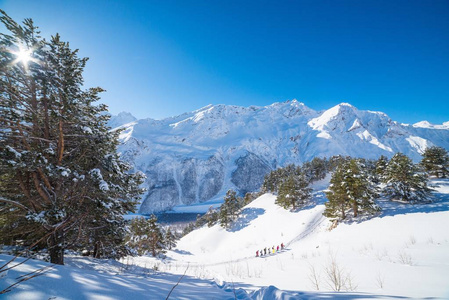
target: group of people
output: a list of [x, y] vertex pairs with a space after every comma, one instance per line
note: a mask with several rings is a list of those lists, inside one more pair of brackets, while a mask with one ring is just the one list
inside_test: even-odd
[[284, 249], [285, 245], [282, 243], [276, 247], [275, 246], [269, 247], [267, 247], [262, 250], [257, 250], [256, 253], [256, 257], [260, 257], [272, 254], [274, 254], [279, 251]]

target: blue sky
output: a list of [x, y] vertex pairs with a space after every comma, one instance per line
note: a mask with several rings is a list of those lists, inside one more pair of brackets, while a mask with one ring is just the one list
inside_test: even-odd
[[378, 110], [401, 122], [413, 123], [422, 120], [439, 123], [449, 120], [449, 0], [394, 1], [369, 0], [252, 1], [239, 0], [177, 1], [97, 0], [93, 1], [23, 0], [0, 0], [0, 7], [18, 22], [30, 16], [47, 36], [57, 32], [84, 56], [90, 57], [85, 73], [86, 86], [103, 86], [107, 91], [102, 97], [102, 101], [109, 105], [111, 112], [129, 111], [139, 118], [162, 118], [197, 109], [208, 104], [267, 105], [295, 98], [316, 110], [326, 109], [341, 102], [348, 102], [361, 109]]

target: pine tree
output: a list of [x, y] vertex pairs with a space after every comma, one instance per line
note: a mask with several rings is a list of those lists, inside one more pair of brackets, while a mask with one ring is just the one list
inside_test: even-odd
[[228, 228], [231, 222], [231, 219], [229, 215], [227, 206], [223, 203], [219, 211], [219, 217], [220, 225], [224, 228]]
[[342, 184], [344, 181], [344, 173], [345, 169], [343, 164], [337, 166], [332, 176], [330, 181], [330, 185], [326, 194], [328, 200], [325, 204], [325, 210], [323, 214], [327, 217], [331, 218], [344, 219], [346, 218], [346, 210], [350, 207], [349, 198], [347, 195], [345, 186]]
[[359, 213], [368, 214], [373, 214], [379, 209], [373, 200], [378, 197], [377, 189], [370, 179], [363, 163], [355, 159], [351, 159], [346, 165], [345, 176], [346, 186], [349, 202], [352, 206], [353, 216], [357, 217]]
[[171, 250], [172, 248], [176, 247], [176, 238], [174, 234], [173, 233], [169, 227], [166, 232], [164, 237], [165, 245], [166, 249]]
[[429, 174], [438, 178], [446, 178], [449, 174], [449, 157], [448, 153], [445, 149], [441, 147], [434, 146], [426, 149], [423, 154], [423, 157], [420, 163], [424, 170], [429, 173]]
[[286, 209], [290, 208], [294, 210], [299, 207], [304, 206], [311, 197], [311, 193], [312, 189], [308, 187], [309, 183], [308, 182], [303, 175], [296, 176], [291, 174], [281, 185], [279, 189], [279, 194], [275, 203]]
[[[143, 174], [128, 174], [130, 167], [121, 161], [116, 153], [118, 133], [109, 132], [105, 105], [94, 105], [103, 89], [99, 88], [82, 90], [84, 68], [88, 58], [79, 58], [76, 50], [71, 50], [68, 43], [63, 42], [57, 34], [48, 41], [42, 39], [32, 21], [27, 18], [21, 26], [0, 10], [0, 19], [10, 34], [0, 34], [0, 127], [5, 130], [0, 130], [0, 174], [4, 174], [7, 181], [2, 188], [0, 202], [12, 210], [14, 216], [11, 220], [20, 221], [20, 233], [28, 246], [39, 240], [40, 245], [49, 249], [51, 263], [64, 264], [64, 249], [77, 242], [79, 236], [89, 236], [91, 228], [98, 228], [98, 223], [110, 235], [94, 234], [102, 237], [103, 241], [106, 236], [113, 237], [123, 224], [123, 213], [134, 210], [134, 206], [142, 191], [139, 187]], [[31, 56], [27, 59], [18, 60], [25, 52]], [[28, 227], [34, 227], [33, 232], [28, 232]], [[94, 236], [84, 241], [95, 240]]]
[[418, 167], [413, 163], [409, 157], [401, 153], [396, 153], [389, 162], [385, 171], [383, 181], [386, 185], [382, 191], [393, 200], [398, 200], [407, 202], [411, 202], [425, 200], [430, 196], [431, 190], [428, 186], [428, 179], [426, 175], [420, 171]]
[[131, 222], [129, 229], [129, 234], [127, 238], [127, 245], [134, 249], [139, 255], [143, 255], [149, 253], [154, 257], [161, 253], [165, 253], [165, 245], [163, 235], [161, 230], [157, 222], [157, 217], [153, 214], [148, 220], [143, 217], [134, 218]]
[[347, 211], [351, 209], [354, 217], [357, 217], [361, 213], [369, 215], [373, 214], [379, 210], [378, 206], [375, 204], [374, 199], [378, 196], [376, 186], [369, 180], [369, 176], [364, 168], [364, 165], [359, 161], [355, 159], [348, 160], [350, 161], [343, 162], [338, 166], [331, 179], [329, 190], [326, 194], [329, 201], [325, 203], [326, 208], [324, 214], [326, 217], [341, 219], [345, 219], [347, 215]]
[[149, 225], [149, 230], [148, 235], [150, 250], [153, 257], [154, 257], [160, 253], [165, 253], [165, 245], [162, 232], [158, 224], [157, 223], [157, 217], [153, 214], [148, 221]]
[[146, 253], [150, 250], [149, 243], [148, 239], [149, 227], [147, 220], [143, 217], [138, 217], [131, 220], [129, 226], [129, 231], [126, 237], [126, 244], [138, 254], [142, 255]]
[[205, 216], [206, 218], [208, 227], [213, 227], [211, 226], [215, 225], [219, 218], [219, 213], [211, 206], [208, 210], [208, 211]]
[[239, 210], [240, 210], [241, 206], [240, 202], [235, 191], [229, 189], [224, 199], [224, 203], [221, 205], [219, 215], [220, 223], [222, 227], [227, 228], [228, 228], [231, 223], [236, 219], [237, 219]]
[[281, 169], [277, 169], [272, 171], [265, 176], [264, 181], [262, 187], [262, 191], [274, 193], [277, 192], [278, 186], [280, 182], [281, 174]]
[[[310, 163], [310, 174], [309, 181], [311, 182], [320, 180], [325, 178], [327, 170], [327, 160], [324, 158], [314, 157]], [[303, 169], [305, 165], [304, 163], [303, 167]]]
[[382, 181], [383, 179], [384, 173], [388, 164], [388, 159], [386, 156], [382, 155], [381, 155], [379, 159], [376, 161], [375, 166], [375, 178], [376, 176], [377, 180]]

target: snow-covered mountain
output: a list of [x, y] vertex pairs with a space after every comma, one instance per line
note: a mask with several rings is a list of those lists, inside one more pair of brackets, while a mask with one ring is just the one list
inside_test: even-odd
[[122, 144], [119, 149], [123, 158], [132, 164], [136, 170], [142, 171], [148, 176], [144, 186], [149, 190], [143, 197], [139, 212], [145, 214], [202, 203], [213, 204], [221, 199], [226, 191], [231, 188], [237, 190], [242, 194], [259, 189], [265, 175], [271, 170], [290, 163], [300, 164], [315, 157], [328, 157], [339, 154], [376, 159], [381, 155], [390, 157], [397, 152], [402, 152], [416, 161], [420, 160], [422, 152], [429, 146], [436, 145], [449, 149], [449, 122], [439, 125], [433, 125], [424, 121], [411, 125], [401, 124], [392, 120], [385, 113], [359, 110], [346, 102], [324, 111], [316, 111], [295, 100], [262, 107], [244, 107], [224, 105], [210, 105], [192, 112], [160, 120], [148, 119], [137, 120], [129, 114], [123, 113], [111, 119], [110, 127], [124, 129], [120, 137]]

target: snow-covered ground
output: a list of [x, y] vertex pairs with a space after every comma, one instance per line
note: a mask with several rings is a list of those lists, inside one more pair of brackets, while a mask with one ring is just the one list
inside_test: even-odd
[[[449, 299], [449, 180], [434, 180], [433, 184], [437, 184], [434, 203], [411, 205], [380, 201], [383, 210], [380, 216], [362, 222], [342, 223], [332, 230], [328, 230], [331, 224], [323, 215], [325, 197], [322, 191], [327, 185], [326, 179], [315, 185], [314, 204], [303, 210], [295, 212], [286, 211], [274, 204], [275, 196], [267, 194], [260, 197], [244, 208], [242, 216], [230, 230], [226, 230], [217, 225], [210, 228], [206, 226], [192, 232], [180, 240], [175, 250], [167, 252], [167, 258], [163, 261], [148, 257], [129, 257], [118, 262], [76, 257], [69, 257], [67, 266], [58, 266], [42, 276], [23, 283], [11, 292], [2, 296], [7, 299], [165, 299], [170, 290], [187, 269], [186, 275], [169, 299], [393, 299], [414, 298]], [[16, 277], [45, 263], [33, 261], [9, 271], [7, 278], [0, 279], [0, 288], [12, 283]], [[276, 246], [282, 243], [287, 246], [284, 251], [262, 257], [255, 257], [256, 251], [268, 247]], [[332, 265], [344, 282], [340, 292], [335, 292], [335, 284], [327, 276]], [[0, 263], [5, 260], [6, 256], [0, 256]]]

